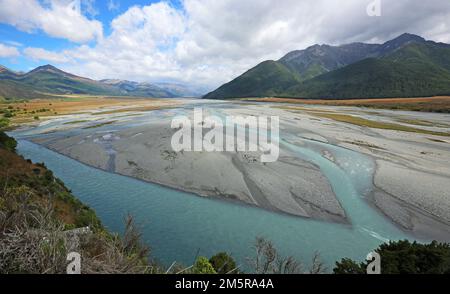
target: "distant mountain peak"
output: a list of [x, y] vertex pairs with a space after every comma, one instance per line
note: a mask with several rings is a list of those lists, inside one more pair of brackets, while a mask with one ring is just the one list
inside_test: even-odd
[[24, 74], [24, 76], [32, 76], [36, 74], [44, 73], [48, 73], [60, 76], [77, 80], [81, 80], [89, 83], [96, 82], [88, 78], [87, 78], [72, 74], [64, 71], [52, 65], [48, 64], [46, 65], [40, 66]]
[[407, 33], [403, 33], [403, 34], [392, 40], [393, 41], [397, 40], [406, 41], [415, 41], [422, 42], [426, 41], [423, 37], [413, 34]]
[[0, 72], [13, 72], [11, 70], [4, 66], [0, 65]]
[[136, 85], [140, 83], [132, 81], [127, 80], [115, 79], [104, 79], [99, 81], [102, 83], [108, 84], [110, 85], [127, 84], [131, 84]]
[[52, 65], [48, 64], [46, 65], [40, 66], [29, 72], [32, 73], [30, 72], [47, 71], [52, 71], [64, 73], [63, 71], [59, 69]]
[[416, 35], [408, 33], [404, 33], [396, 38], [386, 42], [382, 45], [383, 50], [396, 50], [413, 43], [425, 43], [426, 41], [423, 37]]
[[[288, 97], [327, 98], [344, 97], [348, 98], [359, 97], [398, 97], [420, 95], [445, 95], [450, 94], [450, 45], [426, 40], [421, 36], [405, 33], [383, 44], [354, 43], [337, 46], [323, 45], [316, 44], [305, 49], [290, 52], [279, 60], [274, 62], [269, 66], [264, 62], [205, 96], [207, 98], [264, 97]], [[410, 63], [408, 58], [418, 52], [423, 53], [414, 55], [415, 60], [421, 60], [416, 63]], [[419, 75], [411, 76], [411, 72], [421, 72], [420, 78], [416, 79]], [[370, 76], [376, 76], [377, 80], [371, 81]], [[385, 78], [390, 75], [391, 79]]]
[[52, 65], [48, 64], [36, 68], [26, 73], [18, 73], [11, 71], [4, 66], [0, 66], [0, 96], [13, 99], [20, 98], [35, 98], [48, 97], [47, 94], [77, 94], [100, 95], [165, 98], [201, 96], [196, 94], [188, 87], [184, 87], [180, 85], [169, 84], [161, 86], [146, 82], [141, 83], [139, 82], [115, 79], [107, 79], [98, 81], [71, 74], [61, 70]]
[[46, 69], [57, 69], [55, 66], [49, 64], [41, 66], [41, 68]]

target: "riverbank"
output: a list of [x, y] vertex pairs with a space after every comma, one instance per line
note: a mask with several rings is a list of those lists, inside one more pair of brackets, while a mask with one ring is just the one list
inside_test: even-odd
[[68, 267], [67, 257], [70, 252], [78, 252], [82, 257], [82, 265], [79, 273], [93, 274], [118, 273], [148, 273], [158, 271], [157, 266], [150, 264], [147, 253], [147, 247], [142, 245], [139, 239], [125, 240], [136, 233], [133, 228], [134, 224], [130, 218], [127, 224], [123, 239], [107, 231], [93, 210], [76, 198], [60, 179], [56, 178], [50, 170], [42, 163], [33, 163], [16, 154], [16, 141], [0, 131], [0, 200], [0, 274], [65, 274]]

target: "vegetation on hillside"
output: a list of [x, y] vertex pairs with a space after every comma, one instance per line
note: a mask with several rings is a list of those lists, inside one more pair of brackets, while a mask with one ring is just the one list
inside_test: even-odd
[[[436, 50], [429, 49], [430, 45], [418, 44], [411, 44], [392, 55], [382, 58], [370, 58], [304, 82], [286, 90], [280, 95], [287, 97], [326, 98], [350, 99], [355, 98], [381, 98], [437, 96], [450, 94], [450, 71], [446, 68], [445, 63], [436, 63], [442, 59], [450, 58], [450, 49], [436, 48]], [[442, 55], [441, 57], [435, 55]]]
[[239, 268], [234, 260], [230, 255], [225, 252], [220, 252], [209, 259], [209, 261], [215, 270], [218, 274], [236, 274], [240, 272]]
[[[406, 240], [393, 242], [380, 245], [375, 251], [380, 254], [381, 260], [381, 274], [450, 274], [450, 244], [445, 244], [434, 242], [427, 244], [422, 244], [415, 242], [412, 243]], [[368, 266], [370, 262], [359, 263], [349, 259], [343, 259], [337, 263], [333, 271], [336, 274], [365, 274]]]
[[288, 98], [329, 99], [382, 98], [440, 96], [450, 94], [450, 45], [427, 41], [417, 36], [406, 34], [384, 44], [374, 45], [358, 43], [339, 46], [316, 45], [304, 50], [291, 52], [278, 61], [270, 61], [264, 62], [204, 97], [214, 99], [258, 97], [284, 97]]
[[271, 96], [276, 95], [285, 89], [297, 84], [300, 80], [298, 76], [294, 74], [291, 70], [281, 63], [274, 61], [267, 61], [260, 64], [229, 83], [224, 85], [215, 91], [205, 96], [206, 99], [236, 98], [240, 98], [260, 96]]
[[105, 230], [94, 211], [75, 198], [59, 179], [55, 178], [52, 172], [46, 168], [44, 164], [33, 164], [15, 153], [16, 141], [0, 131], [0, 273], [65, 273], [67, 264], [66, 258], [68, 253], [74, 251], [83, 255], [82, 273], [145, 273], [159, 270], [148, 259], [148, 248], [141, 243], [140, 236], [131, 218], [127, 219], [125, 231], [122, 238], [116, 235], [112, 235]]
[[70, 74], [50, 65], [41, 66], [27, 73], [18, 73], [5, 68], [0, 65], [0, 100], [6, 100], [10, 101], [22, 99], [49, 98], [53, 98], [70, 94], [97, 95], [144, 97], [167, 98], [190, 96], [195, 96], [192, 91], [182, 85], [176, 86], [172, 84], [162, 84], [158, 85], [149, 83], [141, 83], [129, 81], [115, 80], [106, 80], [98, 81]]

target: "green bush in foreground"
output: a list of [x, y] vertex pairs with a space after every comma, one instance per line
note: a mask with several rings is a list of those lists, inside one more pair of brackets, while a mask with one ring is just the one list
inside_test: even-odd
[[[420, 244], [416, 242], [412, 243], [406, 240], [382, 244], [376, 251], [381, 255], [381, 274], [450, 274], [450, 244], [440, 243], [434, 241], [429, 244]], [[333, 272], [336, 274], [365, 274], [368, 262], [362, 263], [358, 263], [349, 259], [344, 259], [337, 263]]]
[[17, 143], [15, 139], [8, 136], [3, 132], [0, 131], [0, 147], [4, 148], [7, 150], [11, 152], [15, 152], [17, 145]]
[[232, 273], [234, 274], [239, 273], [236, 263], [232, 257], [226, 253], [225, 252], [221, 252], [211, 257], [209, 261], [217, 273], [222, 274], [227, 274]]
[[214, 268], [206, 257], [198, 257], [192, 269], [192, 273], [195, 274], [215, 274], [217, 273]]

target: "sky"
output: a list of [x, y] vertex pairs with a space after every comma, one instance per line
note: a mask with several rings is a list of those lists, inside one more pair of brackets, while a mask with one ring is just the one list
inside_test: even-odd
[[406, 32], [416, 34], [435, 41], [450, 43], [450, 0], [313, 0], [175, 0], [171, 1], [143, 0], [0, 0], [0, 64], [13, 70], [26, 72], [40, 65], [51, 64], [71, 73], [94, 79], [123, 79], [144, 82], [177, 82], [211, 90], [232, 79], [264, 60], [276, 60], [293, 50], [303, 49], [315, 44], [339, 45], [354, 42], [381, 43]]

